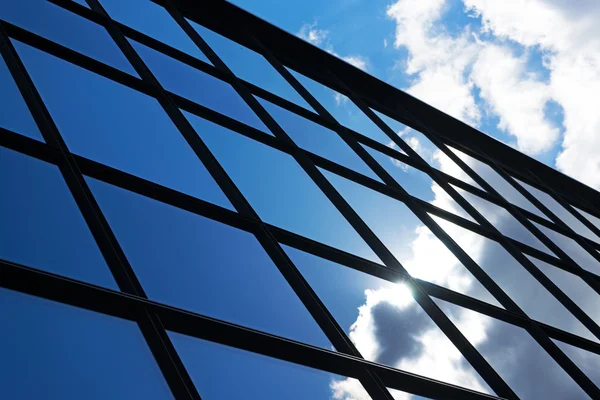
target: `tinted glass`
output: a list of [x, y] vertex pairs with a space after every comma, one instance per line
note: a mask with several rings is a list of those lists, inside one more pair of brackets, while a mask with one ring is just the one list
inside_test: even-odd
[[578, 335], [594, 340], [594, 336], [563, 306], [520, 264], [498, 243], [435, 217], [442, 227], [479, 265], [518, 306], [532, 318]]
[[413, 299], [410, 289], [404, 283], [392, 283], [286, 247], [287, 252], [341, 327], [346, 332], [364, 358], [376, 362], [413, 373], [480, 391], [489, 392], [487, 386], [454, 346]]
[[401, 202], [366, 188], [333, 174], [325, 173], [327, 177], [353, 208], [383, 243], [412, 276], [432, 282], [467, 295], [473, 296], [495, 304], [494, 300], [470, 273], [433, 233]]
[[526, 331], [520, 328], [466, 309], [455, 306], [440, 300], [435, 300], [459, 329], [521, 399], [527, 400], [544, 399], [558, 400], [567, 399], [589, 399], [582, 390], [566, 373], [534, 340]]
[[0, 127], [4, 128], [40, 141], [43, 141], [41, 134], [31, 115], [28, 108], [3, 59], [0, 56], [0, 93], [3, 93], [0, 97], [0, 107], [3, 111], [0, 114]]
[[196, 131], [206, 143], [246, 198], [264, 221], [299, 234], [338, 248], [374, 260], [378, 259], [352, 228], [290, 155], [283, 153], [203, 119], [190, 114], [186, 114]]
[[0, 186], [3, 191], [0, 199], [0, 258], [103, 286], [117, 289], [116, 284], [72, 196], [57, 167], [44, 162], [4, 148], [0, 146]]
[[220, 319], [327, 348], [331, 345], [271, 260], [252, 234], [109, 185], [90, 179], [90, 185], [148, 296], [152, 299]]
[[0, 350], [3, 360], [0, 364], [0, 385], [4, 399], [111, 399], [142, 398], [154, 400], [174, 399], [137, 325], [132, 322], [61, 304], [0, 288], [0, 315], [4, 325], [0, 332]]
[[159, 104], [157, 100], [18, 42], [17, 47], [32, 78], [67, 145], [72, 152], [96, 161], [225, 207], [231, 207], [227, 199]]
[[191, 21], [191, 23], [194, 28], [213, 50], [236, 76], [251, 83], [299, 105], [310, 110], [310, 107], [298, 93], [293, 88], [262, 55], [208, 29]]
[[40, 0], [3, 1], [0, 7], [0, 16], [7, 21], [64, 46], [133, 75], [138, 76], [123, 54], [107, 32], [105, 28], [47, 1]]
[[377, 176], [342, 139], [337, 133], [319, 124], [313, 122], [283, 108], [264, 100], [259, 99], [259, 101], [276, 121], [299, 147], [314, 153], [374, 179], [379, 180]]
[[193, 42], [164, 8], [150, 1], [144, 0], [130, 0], [126, 1], [116, 0], [99, 0], [102, 5], [107, 12], [113, 19], [184, 52], [207, 62], [209, 61]]
[[236, 92], [231, 85], [206, 73], [191, 67], [132, 40], [132, 45], [164, 88], [172, 92], [213, 110], [251, 126], [264, 132], [269, 132], [266, 127], [252, 110]]

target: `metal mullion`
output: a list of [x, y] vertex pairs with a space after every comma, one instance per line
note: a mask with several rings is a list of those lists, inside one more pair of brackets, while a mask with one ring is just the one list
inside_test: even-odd
[[[435, 169], [430, 166], [430, 176], [479, 223], [495, 231], [499, 236], [499, 243], [529, 272], [548, 290], [581, 322], [592, 332], [600, 330], [600, 327], [571, 300], [513, 245], [511, 241], [505, 240], [503, 235], [491, 224], [482, 215], [442, 178], [437, 174]], [[592, 397], [600, 397], [600, 390], [549, 338], [538, 326], [532, 323], [527, 328], [528, 332], [586, 393]], [[350, 98], [365, 113], [397, 144], [411, 156], [421, 160], [419, 155], [400, 139], [393, 132], [374, 112], [367, 108], [358, 97], [352, 94]], [[457, 157], [451, 157], [454, 153], [450, 154], [444, 143], [440, 143], [435, 136], [422, 132], [466, 172], [468, 167]]]
[[[74, 157], [83, 174], [147, 197], [252, 233], [257, 229], [260, 221], [253, 221], [234, 212], [193, 197], [162, 186], [79, 156]], [[407, 276], [400, 272], [342, 251], [302, 237], [287, 231], [271, 226], [270, 230], [274, 233], [278, 242], [282, 242], [303, 251], [393, 283], [404, 280]], [[523, 322], [526, 318], [489, 304], [428, 282], [417, 279], [429, 295], [500, 320], [523, 327]], [[1, 129], [0, 141], [8, 136], [8, 141], [1, 141], [0, 145], [15, 142], [20, 142], [15, 151], [25, 150], [25, 154], [37, 157], [39, 152], [45, 155], [39, 159], [56, 164], [62, 161], [61, 152], [44, 143]], [[550, 326], [534, 321], [546, 331], [548, 335], [564, 342], [600, 355], [600, 345]], [[35, 148], [35, 153], [31, 155], [30, 147]]]
[[[355, 228], [361, 236], [384, 262], [384, 263], [402, 271], [408, 275], [412, 286], [415, 290], [414, 297], [425, 311], [440, 328], [453, 342], [465, 357], [476, 369], [488, 384], [497, 391], [512, 398], [517, 398], [512, 390], [493, 369], [431, 299], [422, 290], [419, 285], [376, 237], [377, 242], [370, 243], [372, 233], [368, 227], [363, 231], [364, 224], [351, 208], [350, 219], [346, 216], [342, 210], [347, 204], [343, 204], [338, 208], [351, 224], [355, 213], [360, 223]], [[346, 131], [342, 130], [335, 130], [365, 163], [374, 170], [381, 179], [394, 187], [410, 201], [411, 198], [404, 190], [370, 155], [367, 151], [347, 136], [340, 133]], [[428, 214], [421, 212], [418, 208], [417, 216], [424, 219], [426, 224], [430, 226], [434, 234], [444, 235], [448, 241], [453, 241], [431, 218]], [[278, 63], [274, 56], [265, 51], [265, 56], [288, 81], [295, 81], [294, 77]], [[293, 142], [268, 114], [263, 122], [272, 124], [271, 130], [277, 137], [278, 133], [292, 143]], [[308, 91], [304, 90], [299, 93], [311, 104], [315, 106], [317, 110], [324, 110]], [[480, 274], [482, 279], [495, 286], [499, 292], [499, 288], [480, 268], [476, 273]], [[381, 255], [377, 251], [377, 246], [381, 243], [384, 251]], [[341, 127], [331, 115], [326, 114], [337, 126]], [[410, 202], [409, 207], [415, 212], [413, 203]], [[302, 87], [301, 83], [297, 82], [294, 86]], [[335, 204], [335, 197], [329, 199]], [[505, 295], [505, 301], [512, 301]], [[318, 183], [319, 175], [314, 180]], [[302, 159], [297, 161], [302, 165]], [[262, 48], [259, 42], [257, 47]], [[326, 187], [323, 191], [327, 194]]]
[[[281, 248], [266, 226], [263, 226], [263, 235], [256, 235], [263, 247], [271, 257], [297, 295], [335, 346], [345, 352], [362, 358], [361, 354], [341, 328], [296, 267]], [[229, 69], [226, 65], [202, 38], [180, 14], [176, 9], [167, 5], [167, 10], [188, 36], [213, 64], [233, 77], [232, 86], [242, 98], [282, 143], [292, 147], [291, 155], [323, 191], [328, 198], [337, 195], [338, 200], [344, 201], [335, 190], [318, 171], [314, 165], [309, 162], [307, 157], [302, 154], [291, 140], [268, 114], [246, 88]], [[378, 378], [365, 371], [365, 375], [360, 380], [365, 388], [374, 399], [393, 399], [386, 388], [378, 384]], [[344, 214], [353, 214], [347, 203], [340, 211]], [[353, 215], [355, 223], [360, 224], [361, 222], [357, 215]], [[337, 208], [340, 203], [332, 202]], [[367, 230], [366, 224], [362, 223]]]
[[384, 377], [385, 384], [393, 388], [432, 398], [449, 399], [499, 399], [493, 396], [422, 377], [337, 352], [309, 345], [234, 324], [160, 303], [135, 295], [124, 293], [10, 262], [0, 259], [0, 287], [119, 318], [135, 321], [147, 310], [159, 315], [164, 324], [165, 329], [192, 337], [219, 343], [285, 361], [336, 374], [355, 377], [363, 370], [375, 371]]
[[[562, 260], [576, 270], [579, 266], [558, 246], [527, 219], [520, 214], [508, 201], [470, 167], [448, 148], [445, 144], [429, 133], [425, 133], [433, 143], [437, 146], [449, 157], [464, 171], [487, 191], [502, 200], [504, 208], [520, 223], [531, 233], [558, 256]], [[532, 262], [522, 255], [518, 250], [514, 253], [503, 245], [513, 255], [522, 266], [566, 308], [593, 334], [600, 339], [600, 326], [590, 317], [572, 300], [551, 280], [536, 267]], [[506, 237], [501, 235], [499, 242], [502, 246], [503, 242], [509, 243], [509, 247], [513, 247], [510, 242], [501, 239]], [[481, 216], [487, 226], [497, 229], [482, 216]]]
[[[164, 91], [156, 79], [125, 38], [123, 34], [115, 24], [109, 19], [106, 28], [136, 70], [144, 80], [148, 80], [159, 89], [159, 102], [184, 136], [188, 142], [235, 207], [243, 214], [259, 220], [258, 216], [244, 197], [205, 145], [178, 108]], [[263, 227], [254, 234], [280, 271], [328, 337], [337, 348], [345, 352], [352, 354], [357, 351], [330, 314], [327, 311], [310, 287], [276, 242]], [[95, 0], [86, 0], [92, 9], [108, 17], [101, 5]]]
[[[490, 165], [499, 175], [513, 186], [517, 191], [549, 217], [558, 225], [569, 231], [570, 235], [568, 236], [573, 239], [591, 255], [600, 262], [600, 255], [594, 249], [590, 249], [589, 243], [580, 240], [581, 236], [575, 232], [542, 203], [513, 178], [508, 174], [499, 166], [492, 162]], [[600, 294], [600, 285], [597, 281], [593, 281], [581, 276], [581, 273], [584, 269], [573, 261], [573, 264], [578, 273], [574, 274], [580, 277], [595, 291]]]
[[[0, 22], [0, 51], [46, 143], [58, 149], [64, 161], [57, 164], [62, 176], [107, 264], [119, 288], [126, 292], [146, 296], [133, 270], [108, 224], [68, 149], [60, 133], [11, 42], [2, 22]], [[147, 314], [136, 321], [173, 394], [183, 399], [201, 399], [189, 386], [190, 380], [168, 339], [165, 331], [160, 328], [160, 322], [155, 315]]]

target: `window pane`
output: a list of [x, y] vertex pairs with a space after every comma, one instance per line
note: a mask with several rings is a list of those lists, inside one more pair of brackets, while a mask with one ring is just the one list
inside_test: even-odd
[[554, 340], [555, 344], [584, 372], [597, 386], [600, 386], [600, 357], [599, 355], [556, 340]]
[[0, 186], [3, 191], [0, 199], [0, 258], [99, 285], [117, 289], [116, 284], [72, 196], [57, 167], [44, 162], [4, 148], [0, 146]]
[[489, 388], [456, 348], [413, 299], [409, 288], [403, 283], [392, 283], [308, 254], [286, 247], [286, 251], [341, 327], [348, 335], [365, 359], [431, 378], [483, 392], [490, 392]]
[[[597, 228], [600, 229], [600, 218], [598, 218], [593, 215], [582, 210], [578, 208], [574, 208], [580, 213], [590, 222]], [[597, 240], [594, 238], [592, 238], [592, 240]]]
[[529, 317], [591, 340], [596, 340], [594, 336], [519, 263], [498, 243], [438, 218], [434, 217], [442, 227], [478, 264], [498, 285]]
[[407, 206], [398, 201], [333, 174], [324, 173], [329, 180], [383, 243], [412, 276], [441, 285], [455, 291], [495, 304], [495, 300], [445, 246], [410, 210]]
[[233, 88], [230, 84], [180, 62], [141, 44], [131, 40], [133, 46], [165, 89], [232, 118], [265, 132], [269, 132], [267, 128], [258, 117]]
[[526, 400], [548, 399], [552, 400], [575, 399], [589, 399], [583, 391], [533, 338], [523, 329], [440, 300], [435, 300], [438, 304], [467, 338], [521, 399]]
[[41, 0], [21, 0], [17, 1], [4, 1], [0, 6], [0, 13], [2, 19], [62, 45], [133, 75], [137, 76], [136, 72], [103, 27], [47, 1]]
[[149, 298], [195, 312], [267, 332], [327, 348], [331, 346], [328, 340], [253, 235], [220, 223], [89, 178], [90, 185]]
[[126, 1], [116, 0], [99, 0], [106, 11], [113, 19], [186, 53], [209, 63], [209, 61], [193, 42], [164, 8], [148, 0], [130, 0]]
[[575, 241], [574, 240], [541, 225], [534, 224], [547, 236], [582, 268], [594, 273], [600, 274], [600, 265], [598, 261]]
[[379, 181], [377, 176], [342, 139], [337, 133], [331, 130], [265, 100], [257, 99], [263, 106], [299, 147], [314, 153], [355, 171]]
[[368, 147], [364, 146], [365, 148], [386, 171], [411, 195], [420, 199], [431, 203], [447, 211], [460, 216], [469, 220], [475, 222], [469, 214], [457, 203], [436, 183], [425, 173], [402, 162]]
[[342, 393], [347, 386], [340, 388], [340, 382], [353, 381], [353, 389], [358, 396], [356, 400], [370, 400], [361, 384], [357, 381], [326, 372], [272, 358], [254, 353], [195, 338], [176, 333], [170, 332], [169, 335], [192, 378], [200, 395], [207, 399], [288, 399], [293, 400], [316, 399], [351, 399], [347, 397], [335, 397], [336, 392]]
[[591, 318], [600, 324], [600, 309], [597, 302], [600, 301], [600, 295], [593, 290], [587, 283], [577, 276], [546, 263], [532, 257], [528, 257], [546, 276], [550, 278], [553, 282]]
[[0, 114], [0, 127], [4, 128], [40, 141], [43, 141], [41, 134], [26, 104], [3, 59], [0, 56], [0, 107], [3, 111]]
[[577, 233], [583, 236], [600, 243], [600, 239], [584, 225], [554, 199], [550, 195], [523, 182], [519, 181], [519, 183], [523, 186], [536, 198], [559, 218], [568, 226]]
[[459, 193], [497, 229], [504, 235], [544, 252], [551, 253], [544, 244], [543, 244], [512, 215], [505, 208], [498, 206], [479, 197], [463, 190], [459, 188], [455, 188]]
[[544, 218], [548, 219], [543, 213], [521, 194], [511, 185], [487, 164], [484, 163], [462, 152], [451, 147], [448, 147], [457, 155], [471, 166], [478, 174], [482, 178], [496, 190], [500, 195], [513, 204]]
[[300, 95], [293, 88], [262, 55], [208, 29], [191, 21], [190, 22], [193, 27], [236, 76], [301, 106], [307, 109], [312, 110]]
[[85, 157], [214, 203], [231, 208], [226, 198], [182, 136], [160, 106], [157, 100], [18, 42], [17, 47], [31, 76], [54, 120], [71, 151]]
[[292, 157], [213, 123], [190, 114], [186, 114], [189, 120], [243, 194], [264, 221], [334, 247], [372, 260], [379, 261], [376, 256], [300, 167]]
[[4, 327], [0, 330], [0, 351], [4, 362], [0, 363], [0, 383], [3, 399], [121, 399], [129, 398], [160, 399], [173, 399], [172, 395], [137, 325], [132, 322], [0, 288], [0, 315]]
[[371, 119], [366, 116], [349, 98], [309, 78], [290, 69], [290, 71], [296, 78], [339, 123], [347, 127], [383, 144], [388, 144], [390, 140], [375, 124]]

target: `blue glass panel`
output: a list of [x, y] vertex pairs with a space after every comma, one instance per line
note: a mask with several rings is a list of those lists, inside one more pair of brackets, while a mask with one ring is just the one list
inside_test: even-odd
[[435, 300], [438, 304], [467, 338], [522, 400], [533, 400], [542, 399], [557, 400], [570, 399], [577, 400], [589, 398], [582, 390], [536, 341], [523, 329], [509, 324], [445, 302], [440, 300]]
[[495, 171], [488, 165], [462, 152], [451, 147], [448, 147], [472, 168], [505, 199], [513, 204], [544, 218], [548, 219], [544, 214]]
[[301, 106], [310, 110], [312, 110], [308, 104], [262, 55], [208, 29], [202, 26], [190, 21], [191, 24], [194, 28], [236, 76]]
[[159, 104], [157, 100], [73, 65], [23, 44], [17, 42], [17, 48], [48, 109], [71, 151], [85, 157], [214, 203], [231, 208], [229, 202]]
[[547, 193], [537, 189], [523, 182], [519, 181], [519, 183], [553, 213], [577, 233], [594, 241], [600, 243], [600, 239], [561, 205]]
[[600, 274], [600, 263], [589, 253], [574, 240], [550, 229], [535, 223], [534, 224], [559, 247], [576, 263], [581, 267], [596, 274]]
[[461, 247], [468, 254], [529, 317], [591, 340], [596, 340], [594, 336], [552, 295], [519, 263], [498, 243], [446, 221], [434, 217], [442, 227]]
[[556, 267], [541, 261], [532, 257], [527, 257], [548, 277], [573, 301], [591, 318], [600, 325], [600, 309], [597, 305], [600, 300], [600, 295], [593, 290], [588, 284], [579, 277]]
[[475, 222], [467, 212], [457, 203], [438, 185], [433, 181], [429, 175], [402, 162], [368, 147], [364, 146], [365, 148], [386, 171], [411, 195], [420, 199], [431, 203], [445, 210]]
[[[575, 209], [580, 213], [590, 222], [597, 228], [600, 229], [600, 218], [598, 218], [593, 215], [582, 210], [578, 208]], [[596, 239], [592, 237], [592, 240], [596, 240]]]
[[377, 176], [342, 139], [337, 133], [331, 130], [265, 100], [258, 99], [263, 106], [299, 147], [314, 153], [376, 180], [380, 181]]
[[3, 111], [0, 114], [0, 127], [10, 130], [40, 141], [44, 141], [41, 135], [26, 104], [3, 59], [0, 56], [0, 107]]
[[495, 227], [504, 235], [544, 252], [551, 253], [544, 244], [543, 244], [529, 231], [511, 214], [505, 209], [459, 188], [455, 188], [458, 192], [463, 197]]
[[258, 117], [239, 95], [230, 84], [180, 62], [141, 44], [131, 40], [133, 46], [165, 89], [235, 119], [265, 132], [269, 132], [267, 128]]
[[0, 258], [69, 277], [116, 289], [117, 287], [105, 262], [57, 167], [44, 162], [4, 148], [0, 146], [0, 186], [3, 190], [0, 199]]
[[0, 13], [2, 19], [62, 45], [133, 75], [137, 76], [136, 72], [107, 32], [105, 28], [47, 1], [41, 0], [19, 0], [17, 1], [4, 1], [0, 6]]
[[[322, 371], [210, 342], [176, 333], [168, 333], [192, 378], [200, 395], [205, 399], [285, 399], [294, 400], [317, 399], [346, 399], [369, 400], [367, 393], [358, 381]], [[349, 385], [353, 393], [361, 397], [335, 397], [335, 393], [346, 394]]]
[[348, 335], [365, 359], [431, 378], [485, 392], [490, 391], [452, 343], [414, 300], [410, 289], [403, 283], [392, 283], [291, 248], [285, 247], [286, 252], [298, 267], [305, 278], [342, 328]]
[[383, 243], [412, 276], [440, 285], [464, 294], [476, 297], [493, 304], [497, 304], [491, 296], [447, 248], [410, 210], [405, 204], [333, 174], [324, 172], [328, 179]]
[[290, 69], [290, 71], [296, 78], [321, 104], [339, 123], [372, 139], [386, 145], [391, 141], [375, 124], [370, 118], [366, 115], [349, 99], [345, 96], [305, 76]]
[[133, 322], [116, 318], [0, 288], [0, 317], [4, 323], [0, 333], [0, 352], [3, 360], [0, 364], [0, 385], [4, 399], [89, 399], [93, 400], [139, 398], [154, 400], [163, 399], [174, 399], [137, 325]]
[[107, 12], [113, 19], [184, 52], [204, 61], [209, 62], [205, 56], [164, 8], [148, 0], [100, 0], [100, 2]]
[[133, 267], [149, 298], [213, 317], [326, 348], [332, 347], [330, 343], [253, 235], [220, 223], [89, 178], [91, 188]]
[[246, 198], [264, 221], [354, 254], [374, 260], [378, 259], [341, 215], [300, 167], [292, 157], [203, 119], [190, 114], [186, 114], [192, 124]]
[[72, 0], [75, 2], [79, 4], [89, 8], [89, 7], [85, 1], [86, 0]]

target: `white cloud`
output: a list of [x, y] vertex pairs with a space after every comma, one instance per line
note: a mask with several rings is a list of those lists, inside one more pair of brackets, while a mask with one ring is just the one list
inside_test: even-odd
[[384, 38], [383, 41], [384, 48], [387, 48], [388, 44], [388, 42], [386, 38]]
[[488, 0], [464, 0], [466, 7], [482, 19], [484, 29], [500, 38], [508, 39], [528, 47], [537, 47], [546, 53], [545, 64], [550, 71], [549, 90], [551, 97], [563, 108], [565, 133], [562, 143], [562, 150], [556, 160], [556, 166], [562, 171], [597, 189], [600, 189], [600, 134], [600, 116], [596, 110], [596, 104], [599, 97], [600, 81], [600, 27], [597, 22], [600, 17], [600, 2], [595, 1], [539, 0], [524, 0], [518, 3]]
[[350, 55], [342, 56], [335, 51], [330, 41], [330, 36], [329, 31], [320, 29], [317, 28], [317, 23], [315, 22], [311, 24], [304, 24], [300, 29], [296, 35], [314, 45], [320, 47], [329, 53], [337, 57], [362, 70], [367, 71], [368, 65], [368, 59], [360, 55]]

